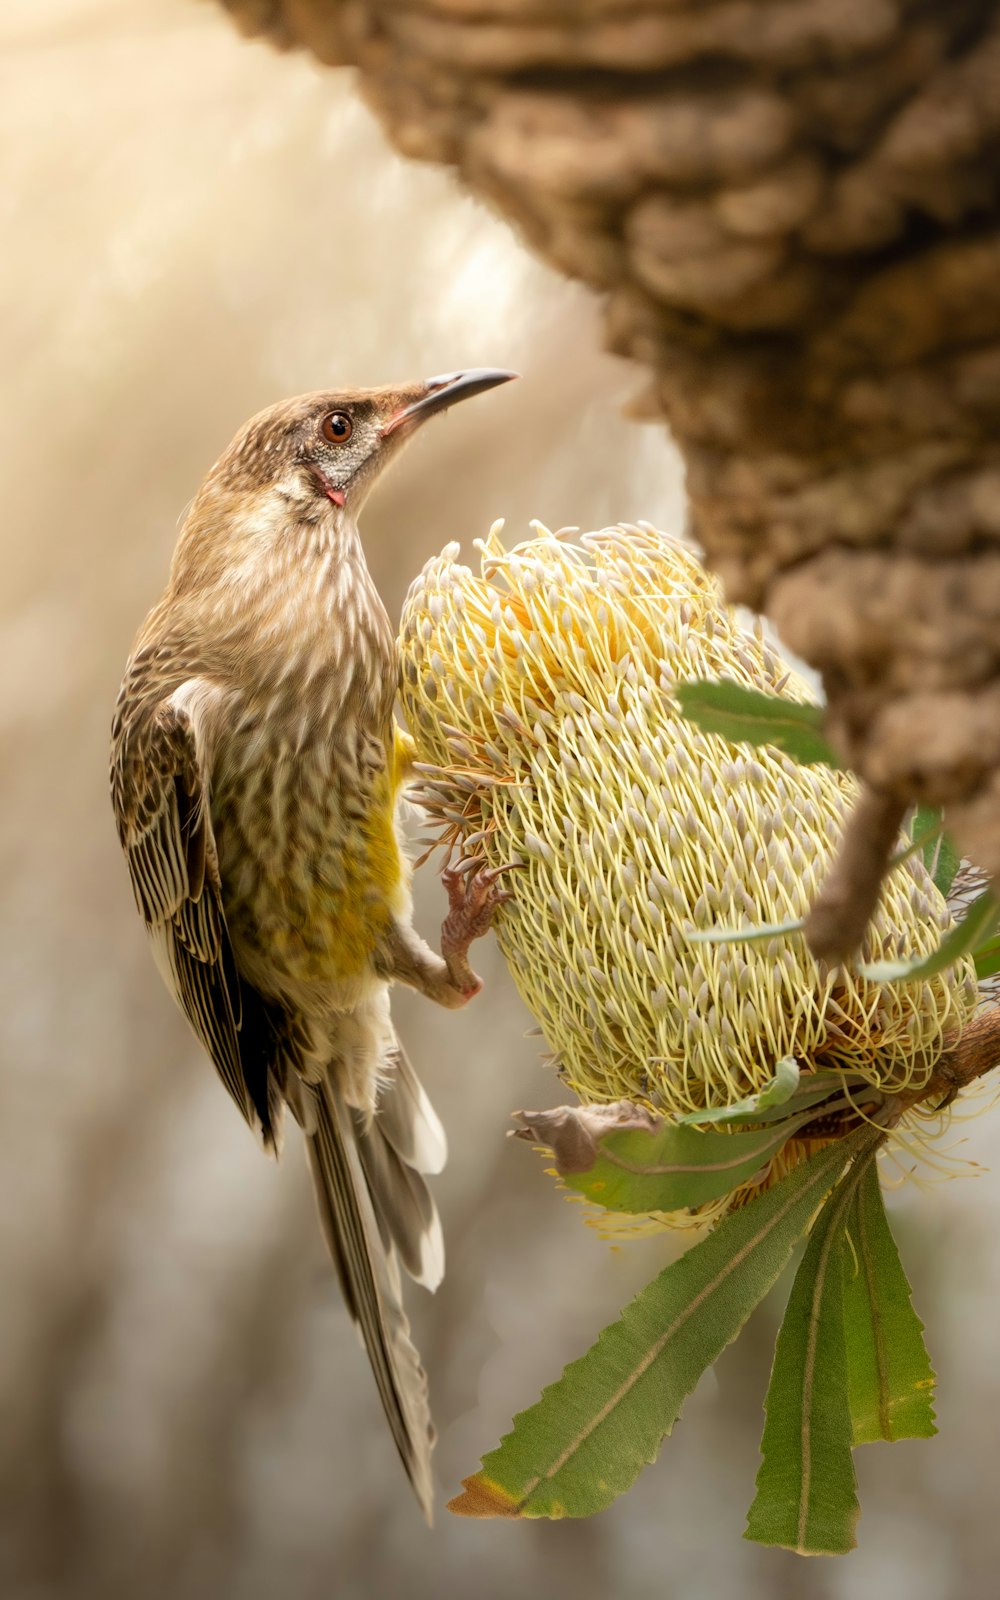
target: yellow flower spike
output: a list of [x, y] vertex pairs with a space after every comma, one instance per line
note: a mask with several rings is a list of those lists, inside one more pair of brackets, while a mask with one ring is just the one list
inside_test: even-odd
[[[804, 915], [827, 870], [856, 787], [851, 777], [822, 766], [803, 767], [775, 748], [750, 749], [700, 731], [680, 716], [672, 690], [682, 680], [725, 677], [748, 687], [808, 702], [812, 691], [761, 635], [745, 630], [690, 547], [648, 525], [613, 527], [572, 540], [535, 525], [535, 536], [507, 551], [497, 522], [479, 546], [480, 574], [459, 563], [456, 545], [428, 563], [408, 594], [401, 625], [402, 703], [419, 760], [440, 770], [423, 778], [421, 797], [449, 843], [496, 866], [516, 859], [524, 865], [504, 880], [513, 896], [496, 919], [499, 946], [565, 1080], [584, 1101], [636, 1100], [667, 1116], [729, 1103], [768, 1083], [780, 1058], [793, 1055], [803, 1068], [848, 1068], [891, 1093], [926, 1084], [944, 1044], [967, 1022], [977, 1001], [972, 964], [966, 960], [930, 980], [881, 987], [851, 971], [820, 969], [798, 933], [736, 944], [691, 942], [691, 931], [787, 922]], [[916, 854], [890, 873], [860, 957], [867, 962], [932, 951], [951, 922], [945, 903]]]

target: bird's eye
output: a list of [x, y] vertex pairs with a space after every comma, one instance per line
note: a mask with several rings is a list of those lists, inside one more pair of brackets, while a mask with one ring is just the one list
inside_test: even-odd
[[345, 412], [336, 411], [328, 414], [324, 417], [321, 428], [324, 437], [330, 442], [336, 444], [342, 444], [349, 440], [353, 431], [353, 425], [351, 419]]

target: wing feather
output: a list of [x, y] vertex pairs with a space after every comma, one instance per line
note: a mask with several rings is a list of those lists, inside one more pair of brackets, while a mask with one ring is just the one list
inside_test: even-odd
[[113, 782], [116, 816], [137, 904], [153, 938], [159, 965], [178, 1003], [209, 1054], [225, 1086], [250, 1126], [260, 1126], [266, 1143], [273, 1143], [280, 1098], [271, 1079], [270, 1063], [282, 1021], [238, 974], [225, 921], [216, 848], [208, 803], [208, 775], [198, 712], [206, 697], [195, 679], [156, 706], [123, 740]]
[[339, 1091], [334, 1061], [316, 1084], [316, 1042], [308, 1022], [264, 997], [238, 972], [225, 919], [216, 845], [209, 807], [209, 759], [200, 721], [213, 690], [194, 678], [157, 705], [143, 699], [129, 726], [116, 723], [112, 789], [116, 816], [136, 898], [164, 978], [247, 1121], [272, 1143], [286, 1099], [305, 1132], [323, 1226], [350, 1313], [359, 1327], [397, 1448], [429, 1521], [432, 1511], [431, 1453], [434, 1437], [428, 1406], [426, 1376], [413, 1343], [403, 1303], [399, 1262], [420, 1282], [436, 1287], [444, 1267], [440, 1224], [422, 1173], [440, 1170], [446, 1153], [443, 1130], [398, 1043], [393, 1048], [375, 1119], [370, 1123], [347, 1105]]

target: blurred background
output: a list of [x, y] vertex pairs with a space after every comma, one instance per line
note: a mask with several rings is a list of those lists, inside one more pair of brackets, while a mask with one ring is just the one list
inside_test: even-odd
[[[0, 380], [3, 578], [0, 587], [0, 1589], [3, 1600], [441, 1597], [658, 1600], [715, 1596], [993, 1596], [1000, 1551], [993, 1478], [997, 1460], [1000, 1182], [988, 1173], [894, 1197], [904, 1251], [941, 1379], [938, 1440], [861, 1451], [861, 1550], [841, 1562], [808, 1563], [740, 1542], [753, 1482], [776, 1307], [765, 1308], [690, 1401], [675, 1436], [629, 1496], [589, 1524], [422, 1522], [399, 1468], [362, 1355], [327, 1267], [295, 1133], [279, 1167], [261, 1157], [159, 982], [135, 913], [106, 800], [107, 737], [112, 704], [135, 630], [164, 583], [178, 520], [208, 467], [246, 416], [281, 396], [329, 384], [380, 384], [470, 365], [515, 366], [524, 380], [431, 426], [379, 489], [364, 518], [368, 556], [392, 615], [422, 562], [452, 538], [467, 550], [494, 518], [589, 526], [643, 517], [672, 528], [683, 522], [682, 471], [662, 433], [621, 419], [633, 375], [598, 352], [595, 304], [530, 260], [504, 226], [461, 196], [446, 177], [391, 156], [348, 77], [241, 42], [212, 7], [188, 0], [4, 0], [0, 16]], [[557, 1195], [532, 1152], [504, 1138], [511, 1109], [561, 1099], [494, 949], [477, 952], [487, 992], [457, 1017], [400, 993], [399, 1027], [448, 1128], [453, 1159], [439, 1185], [450, 1272], [436, 1299], [414, 1293], [414, 1318], [439, 1422], [438, 1479], [447, 1492], [672, 1251], [668, 1240], [608, 1248]], [[993, 1124], [987, 1118], [954, 1131], [955, 1155], [987, 1163]], [[433, 940], [444, 901], [431, 866], [418, 883], [418, 923]]]

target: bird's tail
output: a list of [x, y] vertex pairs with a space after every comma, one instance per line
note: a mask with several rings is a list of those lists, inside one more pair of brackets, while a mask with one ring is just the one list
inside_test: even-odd
[[422, 1174], [442, 1169], [446, 1152], [443, 1130], [405, 1055], [397, 1045], [388, 1064], [374, 1117], [368, 1118], [348, 1105], [340, 1092], [335, 1071], [307, 1091], [311, 1103], [303, 1119], [322, 1224], [348, 1307], [363, 1339], [394, 1440], [428, 1523], [432, 1520], [433, 1493], [430, 1462], [435, 1435], [429, 1411], [427, 1378], [411, 1337], [402, 1297], [400, 1262], [417, 1281], [435, 1289], [443, 1273], [443, 1245], [438, 1215]]

